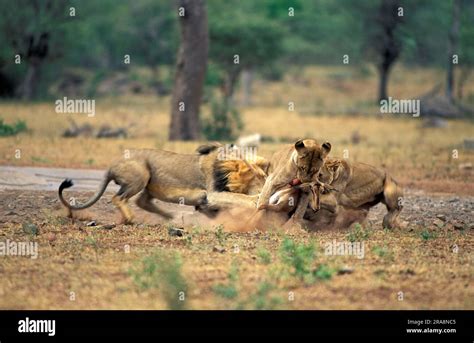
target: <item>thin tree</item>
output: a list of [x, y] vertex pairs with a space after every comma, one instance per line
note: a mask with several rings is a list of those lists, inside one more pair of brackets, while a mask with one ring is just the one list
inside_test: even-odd
[[178, 53], [174, 86], [172, 98], [171, 111], [171, 119], [169, 137], [170, 140], [197, 140], [200, 136], [199, 112], [207, 63], [209, 41], [207, 13], [206, 9], [205, 0], [177, 0], [181, 37], [181, 42]]
[[446, 87], [446, 97], [451, 101], [453, 101], [454, 77], [454, 56], [456, 53], [458, 48], [460, 27], [460, 18], [461, 0], [453, 0], [452, 13], [452, 19], [451, 26], [448, 37], [448, 57]]
[[380, 101], [388, 98], [388, 81], [391, 68], [399, 56], [401, 51], [401, 43], [397, 36], [396, 31], [397, 28], [402, 21], [403, 16], [401, 14], [403, 10], [400, 6], [400, 0], [382, 0], [379, 9], [376, 20], [379, 28], [376, 35], [373, 40], [375, 48], [379, 56], [377, 65], [379, 72], [379, 84], [378, 97]]

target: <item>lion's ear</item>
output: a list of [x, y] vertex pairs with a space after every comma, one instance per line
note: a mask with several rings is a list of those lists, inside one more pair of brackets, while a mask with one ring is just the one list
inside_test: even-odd
[[295, 144], [295, 149], [299, 152], [303, 151], [306, 148], [303, 140], [298, 140]]
[[321, 145], [323, 153], [323, 157], [326, 157], [329, 153], [331, 151], [331, 147], [332, 147], [330, 143], [328, 142], [326, 142]]

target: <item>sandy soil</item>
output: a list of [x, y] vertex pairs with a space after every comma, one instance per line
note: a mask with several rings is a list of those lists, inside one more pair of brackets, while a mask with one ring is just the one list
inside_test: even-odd
[[[367, 227], [360, 232], [355, 228], [339, 231], [303, 232], [293, 236], [286, 236], [279, 231], [229, 233], [193, 214], [187, 213], [182, 237], [171, 235], [168, 229], [178, 227], [164, 223], [155, 215], [147, 214], [133, 206], [137, 216], [137, 226], [109, 225], [117, 222], [118, 214], [110, 202], [111, 192], [107, 193], [96, 205], [73, 221], [66, 217], [54, 191], [2, 190], [0, 213], [0, 242], [14, 241], [19, 242], [30, 241], [38, 243], [38, 258], [33, 259], [27, 256], [2, 256], [1, 273], [7, 276], [0, 280], [0, 308], [67, 309], [152, 309], [177, 308], [167, 295], [168, 284], [186, 286], [184, 308], [200, 309], [267, 308], [296, 309], [472, 309], [474, 305], [473, 269], [474, 225], [473, 221], [474, 203], [472, 196], [455, 196], [447, 194], [426, 194], [420, 191], [408, 190], [402, 218], [410, 224], [407, 228], [390, 231], [382, 229], [381, 222], [385, 210], [381, 205], [372, 209]], [[144, 260], [157, 253], [177, 251], [183, 264], [179, 274], [182, 281], [158, 279], [158, 286], [143, 288], [136, 280], [136, 271]], [[323, 265], [329, 269], [331, 275], [308, 283], [300, 277], [292, 275], [292, 267], [284, 262], [281, 252], [286, 238], [302, 245], [312, 242], [316, 249], [316, 257], [310, 261], [311, 268]], [[363, 259], [352, 255], [340, 256], [326, 255], [327, 242], [347, 242], [351, 235], [364, 244]], [[71, 193], [76, 197], [88, 197], [92, 192]], [[155, 260], [158, 265], [165, 261]]]

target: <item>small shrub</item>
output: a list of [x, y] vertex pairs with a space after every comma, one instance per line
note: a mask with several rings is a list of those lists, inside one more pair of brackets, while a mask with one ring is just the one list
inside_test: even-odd
[[229, 235], [225, 232], [224, 231], [224, 226], [222, 225], [218, 225], [215, 230], [215, 235], [220, 245], [223, 245], [226, 240], [228, 236]]
[[426, 229], [420, 233], [420, 237], [424, 240], [427, 241], [427, 240], [436, 238], [436, 234], [435, 233], [430, 231]]
[[19, 133], [23, 132], [27, 130], [27, 126], [25, 122], [26, 121], [19, 120], [14, 123], [16, 124], [10, 125], [3, 122], [3, 119], [0, 119], [0, 136], [4, 137], [9, 136], [17, 135]]
[[315, 256], [315, 248], [313, 243], [306, 245], [296, 243], [290, 239], [287, 238], [282, 242], [281, 255], [282, 262], [290, 268], [290, 275], [298, 278], [307, 284], [311, 284], [319, 280], [327, 280], [331, 278], [335, 271], [324, 264], [317, 265], [317, 268], [313, 268]]
[[290, 273], [294, 276], [304, 279], [305, 276], [311, 273], [311, 267], [314, 260], [315, 254], [315, 249], [314, 244], [311, 243], [307, 245], [295, 243], [292, 239], [287, 238], [282, 242], [281, 251], [281, 256], [282, 262], [291, 268]]
[[142, 259], [134, 268], [130, 270], [130, 274], [137, 285], [143, 289], [149, 289], [154, 288], [159, 289], [169, 309], [176, 310], [184, 309], [186, 305], [186, 295], [188, 287], [185, 279], [181, 272], [182, 262], [178, 253], [173, 254], [158, 252]]
[[257, 252], [257, 255], [259, 258], [260, 263], [267, 265], [271, 263], [272, 259], [271, 255], [269, 251], [263, 248], [259, 248]]
[[233, 299], [237, 297], [238, 296], [238, 292], [235, 286], [236, 285], [226, 285], [220, 284], [215, 286], [214, 285], [213, 291], [218, 295], [224, 298], [229, 299]]
[[368, 230], [364, 229], [358, 222], [354, 227], [348, 234], [347, 237], [346, 235], [348, 241], [352, 242], [361, 241], [368, 239], [370, 235]]
[[243, 123], [239, 113], [236, 108], [231, 105], [230, 101], [223, 99], [219, 101], [212, 99], [211, 102], [211, 112], [209, 116], [202, 118], [202, 134], [209, 140], [232, 140], [236, 139], [238, 134], [243, 128]]
[[228, 276], [229, 280], [227, 284], [219, 284], [213, 287], [214, 292], [218, 295], [224, 298], [229, 299], [235, 299], [238, 295], [237, 284], [239, 277], [239, 271], [237, 263], [233, 262], [229, 271]]
[[381, 258], [389, 261], [393, 260], [393, 254], [386, 246], [380, 247], [382, 246], [375, 246], [372, 250], [372, 252]]
[[313, 276], [316, 280], [320, 280], [322, 281], [331, 279], [334, 273], [334, 270], [326, 265], [324, 264], [320, 264], [313, 272], [312, 274]]
[[278, 307], [282, 303], [282, 299], [276, 296], [272, 296], [271, 293], [277, 287], [266, 281], [262, 281], [257, 288], [256, 292], [250, 296], [250, 303], [252, 304], [252, 308], [256, 310], [272, 310]]

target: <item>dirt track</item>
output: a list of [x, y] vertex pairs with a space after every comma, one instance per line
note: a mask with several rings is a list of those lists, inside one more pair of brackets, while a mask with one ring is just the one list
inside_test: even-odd
[[[443, 194], [427, 194], [421, 191], [407, 190], [401, 218], [410, 224], [406, 229], [390, 231], [380, 228], [385, 209], [380, 205], [371, 210], [366, 235], [359, 239], [365, 243], [365, 256], [360, 259], [355, 256], [329, 256], [324, 254], [324, 247], [327, 242], [347, 240], [352, 231], [304, 233], [290, 238], [299, 243], [315, 242], [317, 255], [314, 263], [326, 265], [335, 271], [330, 279], [308, 284], [282, 273], [281, 249], [285, 236], [278, 232], [221, 233], [217, 228], [198, 221], [203, 217], [186, 211], [185, 232], [181, 238], [168, 234], [168, 226], [153, 215], [145, 213], [134, 206], [138, 224], [133, 226], [118, 225], [112, 228], [102, 226], [117, 222], [118, 214], [110, 202], [110, 192], [73, 222], [65, 217], [54, 189], [63, 177], [61, 173], [42, 170], [26, 173], [14, 179], [10, 170], [8, 180], [12, 189], [1, 189], [0, 224], [0, 241], [36, 241], [39, 246], [39, 259], [4, 255], [0, 270], [10, 277], [0, 280], [0, 308], [169, 308], [160, 289], [140, 289], [134, 282], [129, 271], [136, 263], [157, 250], [179, 252], [183, 261], [183, 274], [188, 284], [187, 307], [196, 309], [205, 308], [261, 308], [272, 308], [270, 299], [279, 298], [277, 308], [314, 309], [460, 308], [465, 309], [474, 307], [473, 267], [474, 227], [474, 197]], [[69, 192], [75, 196], [88, 197], [100, 178], [101, 171], [88, 173], [81, 170], [76, 177], [87, 178], [76, 182], [79, 193]], [[216, 285], [229, 283], [229, 274], [233, 264], [238, 264], [237, 297], [227, 298], [215, 292]], [[271, 291], [262, 295], [258, 290], [263, 281], [272, 284]], [[270, 263], [262, 263], [261, 250], [268, 251]], [[37, 236], [28, 232], [27, 227], [32, 224], [39, 230]], [[96, 221], [97, 226], [86, 226], [90, 220]], [[71, 291], [75, 296], [71, 301]]]

